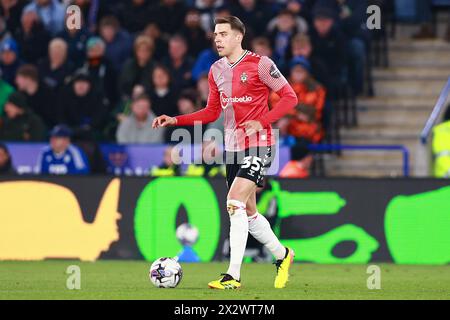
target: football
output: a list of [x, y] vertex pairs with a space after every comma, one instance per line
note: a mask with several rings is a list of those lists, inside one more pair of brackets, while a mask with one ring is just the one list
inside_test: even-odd
[[161, 288], [175, 288], [181, 281], [183, 273], [181, 266], [176, 259], [167, 257], [163, 257], [156, 260], [151, 266], [149, 272], [149, 276], [150, 280], [156, 287]]

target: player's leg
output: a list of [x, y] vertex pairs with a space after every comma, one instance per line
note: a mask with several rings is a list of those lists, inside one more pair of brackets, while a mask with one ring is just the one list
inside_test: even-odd
[[256, 186], [253, 181], [239, 177], [234, 178], [227, 196], [227, 208], [230, 218], [230, 231], [229, 235], [230, 245], [230, 261], [228, 270], [220, 280], [213, 281], [208, 284], [210, 288], [219, 289], [236, 289], [240, 287], [240, 271], [248, 237], [248, 223], [246, 209], [246, 203], [251, 194], [255, 192]]
[[240, 279], [240, 271], [245, 250], [249, 231], [248, 226], [248, 222], [246, 208], [246, 204], [251, 194], [255, 193], [256, 186], [253, 181], [240, 177], [236, 177], [231, 187], [227, 196], [227, 208], [230, 218], [230, 264], [227, 273], [236, 279]]
[[250, 196], [247, 202], [247, 211], [249, 226], [249, 232], [255, 239], [261, 243], [272, 253], [276, 260], [275, 264], [277, 273], [274, 284], [275, 288], [283, 288], [285, 287], [289, 277], [289, 269], [293, 261], [294, 255], [294, 251], [291, 249], [283, 246], [272, 230], [270, 224], [264, 216], [257, 211], [256, 198], [256, 192]]
[[256, 202], [256, 192], [254, 192], [249, 198], [247, 202], [247, 212], [249, 227], [249, 232], [254, 238], [265, 246], [272, 254], [276, 260], [284, 259], [286, 255], [287, 250], [280, 242], [272, 230], [270, 224], [266, 218], [257, 211]]

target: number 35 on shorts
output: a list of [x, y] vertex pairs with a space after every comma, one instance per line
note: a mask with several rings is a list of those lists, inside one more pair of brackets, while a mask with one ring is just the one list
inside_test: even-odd
[[242, 169], [248, 169], [248, 168], [253, 171], [258, 172], [261, 168], [262, 163], [262, 159], [258, 157], [254, 156], [248, 156], [244, 158], [243, 157], [243, 162], [241, 166]]

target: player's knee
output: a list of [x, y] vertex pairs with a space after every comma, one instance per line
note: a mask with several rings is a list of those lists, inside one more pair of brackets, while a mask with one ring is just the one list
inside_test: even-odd
[[246, 206], [244, 205], [246, 204], [241, 201], [237, 200], [230, 199], [232, 200], [227, 200], [227, 211], [230, 216], [230, 217], [237, 213], [245, 213]]
[[240, 198], [239, 194], [240, 193], [235, 190], [230, 190], [227, 195], [227, 201], [232, 200], [237, 200], [243, 202]]
[[252, 215], [256, 214], [257, 210], [256, 206], [255, 206], [252, 204], [247, 203], [246, 207], [246, 211], [248, 216], [254, 216]]

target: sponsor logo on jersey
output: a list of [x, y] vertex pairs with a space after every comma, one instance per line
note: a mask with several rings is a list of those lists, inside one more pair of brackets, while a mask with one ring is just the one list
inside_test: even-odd
[[227, 97], [223, 91], [220, 91], [220, 99], [222, 108], [224, 109], [231, 103], [248, 103], [252, 101], [254, 99], [250, 96], [236, 97]]

